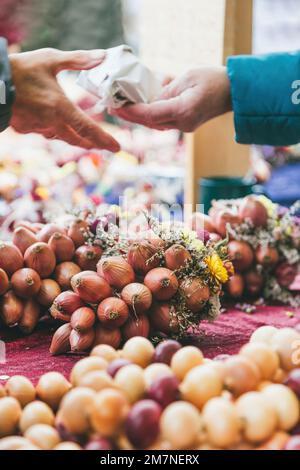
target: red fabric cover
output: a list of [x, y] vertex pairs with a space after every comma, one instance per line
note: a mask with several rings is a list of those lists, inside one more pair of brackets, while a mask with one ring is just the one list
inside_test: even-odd
[[[293, 326], [300, 324], [300, 308], [296, 311], [285, 307], [258, 307], [255, 313], [249, 314], [233, 309], [223, 314], [213, 323], [202, 322], [200, 336], [192, 342], [199, 346], [206, 356], [212, 358], [219, 354], [232, 354], [237, 353], [242, 345], [246, 343], [254, 330], [263, 325], [273, 325], [278, 327]], [[17, 374], [24, 375], [36, 382], [41, 374], [50, 371], [58, 371], [68, 376], [73, 365], [82, 355], [68, 354], [56, 357], [50, 356], [48, 351], [53, 331], [49, 334], [49, 324], [40, 325], [34, 334], [26, 338], [16, 338], [13, 331], [6, 335], [6, 364], [0, 364], [0, 376], [11, 376]], [[295, 311], [295, 316], [291, 319], [286, 312]], [[0, 382], [5, 382], [7, 378], [3, 377]]]

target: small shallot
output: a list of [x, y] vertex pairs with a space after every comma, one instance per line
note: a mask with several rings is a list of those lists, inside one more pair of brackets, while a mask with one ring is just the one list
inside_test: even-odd
[[64, 234], [56, 232], [50, 238], [48, 243], [50, 247], [54, 253], [58, 262], [71, 261], [74, 255], [75, 251], [75, 246], [71, 238]]
[[187, 278], [182, 281], [180, 285], [180, 289], [185, 299], [186, 305], [191, 311], [195, 313], [199, 312], [210, 298], [210, 291], [208, 286], [204, 284], [202, 278]]
[[163, 303], [159, 304], [155, 304], [151, 310], [150, 320], [152, 325], [155, 330], [166, 334], [175, 333], [179, 331], [179, 323], [176, 314], [174, 306], [170, 305], [167, 303]]
[[19, 297], [27, 299], [37, 294], [41, 286], [41, 280], [39, 274], [34, 270], [30, 268], [22, 268], [14, 273], [11, 279], [11, 285], [13, 290]]
[[38, 232], [37, 237], [40, 242], [44, 242], [47, 243], [53, 234], [58, 233], [65, 234], [65, 229], [53, 223], [48, 223], [50, 224], [47, 224]]
[[70, 349], [70, 342], [69, 340], [72, 329], [70, 323], [66, 323], [59, 327], [54, 334], [52, 338], [52, 340], [49, 351], [53, 355], [57, 355], [65, 353], [69, 351]]
[[70, 336], [70, 341], [71, 351], [74, 352], [83, 352], [91, 348], [94, 342], [95, 334], [95, 333], [94, 329], [91, 329], [84, 332], [79, 332], [75, 330], [72, 330]]
[[106, 328], [114, 328], [122, 326], [126, 321], [129, 314], [129, 310], [127, 304], [122, 300], [118, 298], [114, 297], [109, 297], [101, 302], [98, 307], [97, 314], [100, 321]]
[[88, 245], [83, 245], [78, 247], [75, 253], [75, 257], [74, 258], [75, 262], [79, 265], [82, 270], [89, 270], [96, 271], [97, 267], [97, 264], [100, 259], [103, 252], [102, 248], [96, 245], [92, 246]]
[[133, 269], [129, 263], [122, 257], [112, 256], [113, 257], [105, 258], [100, 260], [97, 266], [97, 271], [100, 276], [104, 277], [109, 284], [113, 287], [120, 289], [131, 283], [135, 281], [135, 275]]
[[6, 326], [13, 326], [19, 322], [22, 316], [23, 310], [23, 302], [15, 294], [12, 289], [4, 294], [1, 298], [0, 303], [0, 317], [3, 322]]
[[69, 322], [73, 313], [79, 308], [83, 307], [84, 305], [80, 297], [75, 293], [71, 291], [65, 291], [58, 295], [58, 296], [53, 303], [51, 307], [50, 312], [53, 318], [68, 322]]
[[94, 312], [91, 308], [85, 307], [81, 307], [74, 312], [71, 317], [71, 325], [73, 329], [81, 333], [86, 331], [92, 328], [95, 322], [96, 318], [96, 316]]
[[22, 254], [18, 248], [14, 245], [10, 243], [6, 242], [0, 242], [0, 267], [6, 272], [9, 277], [16, 271], [23, 267], [23, 258]]
[[99, 276], [94, 272], [87, 271], [83, 271], [73, 277], [71, 281], [71, 285], [74, 291], [80, 296], [83, 301], [90, 303], [98, 303], [106, 298], [111, 296], [112, 292], [111, 288], [105, 279]]
[[82, 245], [84, 245], [89, 228], [87, 222], [83, 220], [79, 219], [75, 219], [77, 220], [72, 221], [69, 227], [67, 234], [73, 241], [75, 245], [76, 248]]
[[54, 270], [56, 264], [56, 260], [55, 256], [53, 252], [50, 248], [47, 243], [42, 242], [38, 242], [30, 246], [25, 252], [24, 257], [26, 267], [31, 268], [38, 272], [41, 278], [46, 278], [50, 276]]
[[131, 283], [124, 287], [121, 293], [122, 298], [128, 306], [132, 307], [135, 314], [138, 315], [147, 311], [151, 307], [152, 301], [152, 294], [149, 288], [143, 284], [139, 283]]
[[46, 307], [50, 307], [54, 301], [57, 296], [61, 293], [61, 289], [58, 283], [52, 279], [43, 279], [41, 282], [41, 286], [39, 291], [36, 297], [37, 302], [41, 305]]
[[139, 336], [147, 338], [149, 335], [150, 330], [150, 326], [149, 321], [146, 315], [140, 315], [137, 319], [135, 318], [130, 317], [122, 328], [122, 334], [124, 341], [126, 341], [131, 338], [137, 336]]
[[21, 330], [23, 334], [27, 335], [31, 334], [37, 325], [40, 317], [40, 307], [38, 303], [34, 300], [30, 299], [25, 302], [22, 316], [18, 324], [19, 329]]
[[181, 268], [185, 266], [190, 259], [191, 261], [191, 256], [189, 252], [186, 248], [179, 244], [175, 244], [166, 250], [165, 255], [165, 259], [166, 267], [171, 270], [173, 271]]
[[14, 230], [14, 231], [12, 240], [15, 246], [20, 250], [22, 254], [24, 254], [27, 248], [38, 241], [37, 237], [36, 236], [33, 232], [28, 229], [24, 227], [19, 227]]
[[0, 295], [2, 295], [8, 290], [9, 286], [9, 280], [7, 275], [5, 271], [1, 268], [0, 269]]
[[112, 346], [115, 350], [116, 348], [117, 350], [120, 345], [121, 341], [121, 334], [119, 329], [118, 328], [112, 329], [108, 329], [99, 324], [95, 326], [95, 335], [94, 346], [101, 344], [106, 344]]
[[72, 277], [79, 273], [81, 271], [80, 267], [76, 264], [70, 261], [66, 261], [57, 265], [54, 272], [54, 278], [56, 281], [60, 286], [62, 290], [66, 290], [70, 289], [71, 285], [71, 281]]
[[145, 274], [154, 268], [159, 266], [160, 260], [157, 254], [157, 250], [149, 241], [143, 240], [145, 241], [136, 242], [132, 243], [129, 248], [127, 258], [128, 262], [137, 273]]
[[144, 284], [149, 288], [156, 300], [168, 300], [173, 297], [176, 293], [178, 289], [178, 281], [176, 276], [170, 269], [159, 267], [161, 268], [156, 268], [148, 272], [144, 280]]

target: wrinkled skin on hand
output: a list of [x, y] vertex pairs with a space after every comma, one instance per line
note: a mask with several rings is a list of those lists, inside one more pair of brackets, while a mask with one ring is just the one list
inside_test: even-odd
[[65, 52], [53, 49], [41, 49], [35, 51], [9, 55], [13, 80], [16, 90], [16, 95], [11, 122], [12, 127], [18, 132], [22, 133], [37, 132], [48, 138], [55, 138], [63, 140], [70, 144], [88, 149], [99, 148], [114, 151], [119, 151], [119, 144], [96, 123], [67, 98], [56, 79], [57, 73], [64, 69], [75, 70], [89, 69], [99, 64], [104, 60], [105, 52], [101, 50]]
[[191, 132], [206, 121], [231, 110], [230, 84], [225, 67], [204, 67], [198, 69], [192, 70], [173, 80], [165, 86], [161, 95], [155, 102], [148, 104], [143, 104], [129, 105], [117, 110], [109, 110], [112, 114], [129, 121], [144, 125], [150, 128], [161, 130], [176, 129], [186, 132]]

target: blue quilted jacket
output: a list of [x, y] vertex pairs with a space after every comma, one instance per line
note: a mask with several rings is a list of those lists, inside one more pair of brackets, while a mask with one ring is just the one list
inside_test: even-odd
[[228, 74], [231, 84], [231, 91], [237, 142], [244, 144], [266, 144], [278, 146], [292, 145], [300, 142], [300, 51], [290, 53], [277, 53], [258, 56], [239, 56], [229, 57], [227, 64]]

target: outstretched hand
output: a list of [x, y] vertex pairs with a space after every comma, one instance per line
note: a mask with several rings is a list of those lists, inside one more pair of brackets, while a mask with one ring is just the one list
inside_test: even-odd
[[111, 114], [115, 115], [126, 120], [159, 130], [176, 129], [186, 132], [191, 132], [206, 121], [231, 110], [231, 105], [230, 86], [225, 67], [204, 67], [190, 71], [182, 76], [175, 79], [165, 86], [161, 95], [156, 102], [148, 104], [142, 104], [128, 105], [122, 108], [115, 110], [110, 110]]
[[90, 69], [101, 63], [105, 57], [105, 52], [101, 50], [65, 52], [53, 49], [41, 49], [35, 51], [10, 55], [10, 61], [14, 85], [16, 89], [16, 98], [13, 108], [11, 124], [14, 129], [21, 133], [37, 132], [48, 138], [55, 138], [63, 140], [70, 144], [88, 149], [95, 148], [107, 149], [114, 152], [119, 150], [119, 144], [114, 138], [102, 130], [99, 125], [88, 116], [67, 98], [57, 81], [56, 76], [63, 69], [77, 70]]

